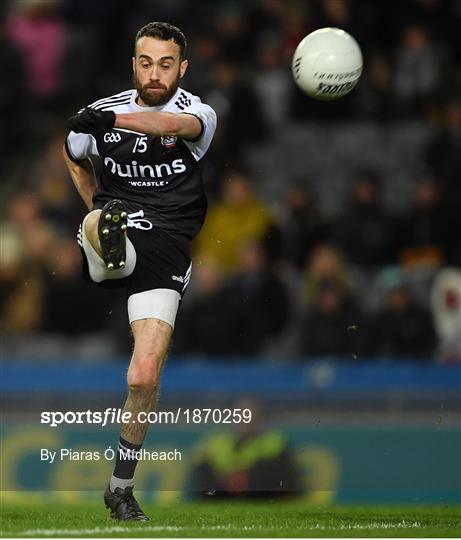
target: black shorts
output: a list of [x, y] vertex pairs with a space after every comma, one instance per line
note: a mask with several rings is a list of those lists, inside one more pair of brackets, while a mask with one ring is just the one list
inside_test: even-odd
[[81, 248], [83, 260], [83, 274], [85, 279], [104, 288], [126, 288], [128, 298], [133, 294], [155, 289], [171, 289], [177, 291], [182, 297], [189, 282], [191, 271], [191, 260], [189, 252], [189, 243], [187, 239], [176, 237], [161, 229], [155, 228], [148, 231], [131, 227], [128, 230], [128, 236], [135, 248], [137, 257], [135, 269], [131, 275], [125, 278], [105, 280], [99, 283], [93, 282], [88, 272], [88, 264], [84, 250]]

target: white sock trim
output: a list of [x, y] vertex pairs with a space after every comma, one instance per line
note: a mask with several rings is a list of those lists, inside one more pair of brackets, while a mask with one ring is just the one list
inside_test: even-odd
[[112, 476], [110, 480], [110, 491], [114, 493], [116, 488], [120, 488], [123, 490], [127, 487], [134, 487], [134, 478], [128, 479], [122, 479], [118, 478], [113, 475]]

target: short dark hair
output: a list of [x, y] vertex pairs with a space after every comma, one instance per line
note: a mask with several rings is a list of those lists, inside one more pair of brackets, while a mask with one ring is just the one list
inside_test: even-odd
[[136, 55], [136, 44], [141, 37], [150, 37], [166, 41], [173, 39], [173, 41], [180, 47], [180, 59], [184, 60], [187, 46], [187, 41], [183, 32], [178, 28], [166, 22], [150, 22], [142, 27], [137, 33], [135, 39], [135, 57]]

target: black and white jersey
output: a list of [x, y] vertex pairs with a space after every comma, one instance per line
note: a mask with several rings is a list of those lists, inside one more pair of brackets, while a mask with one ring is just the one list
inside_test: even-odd
[[95, 135], [70, 132], [65, 145], [70, 159], [77, 162], [90, 158], [98, 172], [98, 185], [93, 200], [94, 208], [100, 208], [110, 199], [117, 198], [125, 202], [129, 215], [129, 226], [147, 230], [156, 227], [185, 236], [190, 239], [194, 238], [202, 226], [205, 216], [207, 204], [202, 177], [202, 159], [210, 146], [216, 127], [216, 114], [211, 107], [201, 102], [200, 98], [178, 87], [174, 96], [164, 105], [157, 107], [141, 107], [136, 102], [137, 90], [129, 90], [95, 102], [89, 106], [100, 111], [113, 111], [117, 114], [136, 112], [157, 111], [192, 114], [198, 118], [202, 125], [202, 131], [197, 140], [191, 141], [174, 137], [156, 137], [125, 129], [117, 128]]

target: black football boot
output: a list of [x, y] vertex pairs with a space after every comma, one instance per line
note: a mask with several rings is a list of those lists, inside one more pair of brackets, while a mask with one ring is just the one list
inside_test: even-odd
[[133, 494], [133, 487], [127, 487], [124, 489], [116, 488], [114, 492], [110, 491], [109, 486], [105, 491], [104, 498], [105, 506], [111, 510], [111, 517], [115, 519], [124, 521], [128, 520], [133, 521], [149, 521], [149, 517], [142, 511]]
[[104, 206], [100, 215], [98, 226], [98, 234], [102, 252], [102, 257], [108, 269], [113, 270], [119, 269], [124, 267], [126, 263], [126, 235], [128, 215], [121, 201], [115, 199], [110, 201]]

